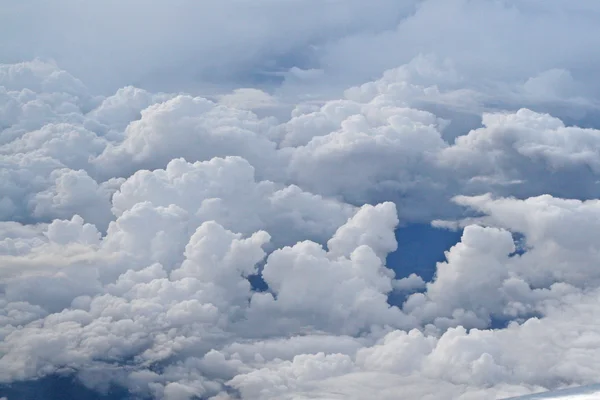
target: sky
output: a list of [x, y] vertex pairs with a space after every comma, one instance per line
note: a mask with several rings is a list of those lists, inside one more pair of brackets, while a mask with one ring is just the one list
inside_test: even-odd
[[598, 0], [233, 0], [162, 0], [0, 1], [0, 399], [206, 400], [409, 399], [474, 400], [503, 399], [586, 385], [587, 394], [564, 392], [562, 399], [594, 398], [600, 374], [600, 271], [600, 118], [600, 23]]

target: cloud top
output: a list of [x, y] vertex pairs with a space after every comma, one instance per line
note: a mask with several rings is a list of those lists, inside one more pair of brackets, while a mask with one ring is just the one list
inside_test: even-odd
[[[127, 398], [178, 400], [207, 399], [498, 399], [597, 383], [600, 281], [597, 238], [600, 234], [598, 59], [590, 50], [598, 47], [598, 2], [449, 0], [324, 2], [308, 0], [243, 2], [92, 1], [84, 7], [69, 0], [50, 5], [36, 1], [7, 5], [0, 18], [0, 394], [15, 399], [21, 384], [41, 392], [48, 379], [72, 379], [91, 393]], [[397, 230], [413, 223], [460, 231], [460, 239], [447, 248], [428, 281], [408, 262], [397, 266], [390, 255], [398, 250]]]

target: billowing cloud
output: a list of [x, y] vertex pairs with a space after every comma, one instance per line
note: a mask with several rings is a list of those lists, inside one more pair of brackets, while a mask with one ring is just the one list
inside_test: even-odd
[[[71, 387], [106, 396], [163, 400], [224, 399], [498, 399], [597, 382], [600, 288], [598, 237], [600, 233], [600, 136], [596, 47], [598, 45], [597, 2], [451, 0], [344, 2], [295, 1], [217, 2], [92, 2], [84, 8], [68, 0], [49, 6], [38, 1], [6, 6], [0, 18], [0, 146], [0, 395], [12, 400], [23, 396], [21, 388], [41, 392], [48, 381], [68, 379]], [[406, 263], [393, 265], [399, 226], [428, 223], [437, 229], [460, 230], [460, 239], [448, 247], [430, 279]]]
[[[184, 157], [188, 162], [208, 161], [215, 157], [240, 156], [251, 164], [258, 179], [294, 185], [318, 195], [334, 197], [354, 205], [391, 200], [397, 203], [403, 219], [414, 221], [446, 216], [452, 207], [447, 200], [455, 195], [487, 192], [524, 197], [548, 193], [558, 196], [592, 198], [597, 195], [596, 130], [567, 125], [559, 119], [529, 110], [484, 112], [482, 126], [456, 135], [457, 127], [449, 117], [461, 118], [453, 111], [441, 118], [433, 112], [419, 109], [426, 97], [438, 105], [471, 97], [475, 103], [465, 106], [473, 112], [483, 112], [476, 93], [438, 90], [415, 83], [414, 67], [431, 61], [416, 59], [415, 63], [387, 73], [382, 79], [348, 90], [345, 99], [330, 101], [319, 107], [298, 106], [288, 121], [283, 122], [202, 98], [183, 95], [151, 94], [143, 90], [128, 87], [105, 99], [90, 97], [80, 85], [67, 86], [64, 93], [50, 85], [46, 89], [34, 80], [29, 86], [42, 93], [23, 88], [33, 100], [22, 99], [14, 106], [25, 110], [33, 103], [45, 104], [77, 89], [80, 93], [57, 108], [48, 106], [48, 114], [36, 113], [37, 122], [33, 125], [7, 119], [3, 133], [6, 142], [0, 148], [7, 174], [2, 204], [8, 220], [30, 221], [70, 217], [61, 208], [69, 207], [104, 229], [111, 218], [108, 202], [121, 181], [141, 169], [164, 169], [172, 159]], [[67, 76], [56, 67], [37, 62], [5, 68], [13, 86], [28, 72], [36, 79], [44, 81], [55, 75]], [[89, 187], [86, 200], [66, 200], [66, 175]]]

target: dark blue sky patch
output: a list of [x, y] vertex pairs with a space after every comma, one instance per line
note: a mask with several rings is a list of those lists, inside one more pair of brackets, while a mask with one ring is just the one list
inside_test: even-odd
[[518, 232], [511, 232], [515, 243], [515, 251], [510, 255], [511, 257], [523, 255], [527, 250], [527, 244], [526, 239], [524, 235]]
[[252, 287], [252, 290], [258, 292], [263, 292], [268, 290], [268, 286], [266, 282], [264, 280], [261, 274], [254, 274], [247, 277]]
[[396, 230], [396, 238], [398, 242], [398, 249], [387, 256], [387, 266], [395, 272], [398, 279], [409, 276], [410, 274], [415, 273], [420, 276], [426, 281], [431, 281], [434, 275], [436, 267], [436, 263], [445, 260], [444, 252], [460, 241], [462, 234], [462, 230], [457, 231], [435, 228], [428, 224], [411, 224], [406, 226], [400, 227]]
[[[428, 224], [412, 224], [396, 229], [396, 238], [398, 242], [398, 249], [387, 256], [387, 266], [396, 273], [396, 278], [400, 279], [415, 273], [426, 281], [431, 281], [436, 271], [436, 263], [445, 260], [444, 252], [448, 250], [459, 241], [462, 235], [462, 230], [457, 231], [435, 228]], [[393, 291], [388, 297], [388, 304], [401, 307], [411, 293]]]

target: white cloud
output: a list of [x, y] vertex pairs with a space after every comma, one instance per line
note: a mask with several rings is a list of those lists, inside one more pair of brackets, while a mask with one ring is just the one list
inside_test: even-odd
[[[293, 246], [277, 250], [270, 254], [261, 274], [269, 287], [271, 293], [255, 293], [252, 298], [251, 313], [260, 313], [274, 317], [287, 325], [286, 330], [294, 330], [306, 325], [318, 330], [356, 335], [361, 332], [370, 330], [371, 326], [411, 326], [414, 322], [395, 307], [389, 307], [386, 296], [392, 291], [394, 273], [384, 266], [385, 256], [397, 248], [393, 234], [397, 221], [394, 205], [389, 202], [374, 207], [365, 206], [333, 235], [327, 244], [328, 252], [316, 243], [308, 241], [300, 242]], [[275, 328], [280, 329], [279, 323], [274, 323]]]
[[[595, 74], [592, 65], [597, 65], [599, 59], [588, 56], [589, 49], [597, 41], [598, 26], [592, 21], [599, 11], [598, 4], [591, 1], [583, 1], [567, 5], [559, 0], [548, 1], [541, 4], [530, 1], [517, 1], [511, 0], [502, 2], [451, 0], [427, 0], [419, 3], [414, 13], [408, 14], [394, 26], [377, 32], [370, 31], [356, 32], [330, 41], [317, 50], [318, 64], [327, 72], [315, 83], [324, 85], [328, 79], [346, 85], [351, 81], [359, 83], [387, 69], [406, 63], [419, 54], [434, 54], [443, 59], [451, 59], [461, 74], [475, 85], [487, 85], [491, 82], [504, 83], [528, 78], [542, 71], [559, 68], [575, 71], [591, 84], [585, 90], [593, 93], [598, 87], [592, 78]], [[536, 57], [530, 57], [531, 48], [536, 50]], [[565, 52], [556, 52], [560, 48]]]
[[[105, 393], [113, 384], [140, 398], [184, 400], [197, 397], [217, 399], [484, 399], [514, 396], [561, 387], [594, 383], [599, 373], [596, 316], [600, 287], [596, 238], [600, 234], [597, 72], [599, 59], [588, 51], [598, 46], [597, 2], [451, 0], [348, 2], [313, 1], [181, 2], [92, 2], [83, 9], [72, 2], [11, 4], [0, 17], [0, 71], [0, 391], [17, 382], [71, 373], [86, 387]], [[401, 280], [385, 262], [398, 247], [394, 231], [401, 224], [434, 220], [434, 225], [465, 229], [459, 242], [449, 248], [430, 282], [409, 270]]]
[[264, 174], [266, 170], [275, 175], [281, 167], [277, 160], [278, 156], [275, 150], [275, 144], [264, 135], [272, 122], [268, 119], [261, 120], [253, 113], [218, 105], [204, 98], [185, 96], [178, 96], [163, 103], [153, 105], [143, 111], [140, 119], [129, 124], [126, 129], [123, 141], [116, 144], [110, 144], [94, 162], [107, 177], [127, 175], [139, 169], [148, 168], [152, 169], [164, 167], [172, 158], [183, 157], [190, 161], [205, 161], [215, 157], [237, 155], [245, 158]]
[[[38, 205], [36, 199], [56, 198], [58, 170], [71, 169], [70, 175], [88, 175], [92, 186], [103, 188], [91, 203], [103, 204], [96, 215], [76, 205], [71, 209], [103, 227], [112, 219], [105, 204], [121, 181], [109, 181], [113, 177], [126, 178], [140, 169], [165, 168], [172, 159], [183, 157], [188, 161], [207, 161], [215, 157], [238, 156], [245, 158], [255, 169], [257, 178], [296, 185], [315, 194], [335, 197], [354, 204], [392, 200], [397, 202], [402, 219], [421, 221], [448, 215], [452, 208], [445, 200], [457, 194], [475, 194], [488, 191], [503, 195], [514, 194], [522, 197], [546, 193], [570, 197], [593, 198], [597, 193], [595, 151], [596, 130], [566, 126], [561, 120], [524, 109], [514, 112], [483, 113], [483, 126], [467, 133], [453, 123], [462, 118], [455, 99], [461, 99], [470, 114], [485, 110], [480, 94], [458, 90], [444, 91], [418, 82], [434, 79], [458, 80], [443, 67], [438, 68], [433, 60], [421, 58], [397, 70], [389, 72], [381, 79], [347, 91], [346, 99], [330, 101], [315, 110], [302, 105], [295, 110], [290, 120], [280, 123], [272, 117], [262, 118], [250, 111], [233, 108], [202, 98], [183, 95], [152, 94], [144, 90], [128, 87], [105, 99], [97, 98], [91, 103], [81, 94], [56, 103], [66, 92], [27, 93], [47, 108], [48, 113], [34, 112], [36, 123], [30, 126], [31, 117], [25, 117], [24, 122], [14, 121], [3, 131], [6, 143], [0, 147], [0, 154], [9, 174], [1, 203], [7, 219], [12, 215], [21, 222], [71, 217], [57, 206]], [[38, 62], [19, 65], [18, 71], [28, 71], [49, 70], [45, 75], [60, 74], [55, 66], [46, 67]], [[428, 102], [449, 108], [444, 118], [418, 108]], [[28, 108], [31, 100], [15, 100], [16, 107]], [[22, 78], [11, 80], [13, 86]], [[453, 143], [457, 130], [461, 133]]]
[[251, 110], [277, 106], [277, 100], [267, 93], [261, 90], [252, 88], [241, 88], [235, 90], [229, 94], [219, 96], [219, 103], [232, 108], [245, 109]]
[[[439, 337], [415, 331], [392, 331], [374, 345], [365, 347], [352, 355], [333, 354], [327, 355], [317, 353], [310, 356], [297, 356], [290, 360], [268, 363], [265, 367], [235, 377], [230, 383], [240, 389], [244, 398], [268, 399], [273, 398], [345, 398], [358, 399], [367, 397], [408, 399], [412, 398], [469, 399], [502, 398], [536, 391], [560, 381], [581, 384], [593, 382], [597, 377], [590, 372], [596, 368], [594, 345], [581, 338], [591, 327], [588, 315], [589, 307], [596, 308], [597, 292], [550, 310], [543, 320], [532, 319], [521, 325], [515, 324], [500, 330], [474, 330], [467, 332], [462, 328], [451, 328]], [[306, 366], [317, 363], [324, 367], [320, 374], [311, 376]]]
[[265, 229], [275, 235], [277, 244], [289, 244], [307, 238], [311, 238], [324, 241], [355, 212], [355, 208], [342, 203], [305, 192], [296, 186], [285, 186], [269, 181], [258, 181], [255, 177], [255, 169], [244, 159], [237, 157], [229, 157], [224, 159], [218, 158], [203, 162], [189, 163], [181, 159], [175, 159], [169, 162], [165, 170], [139, 171], [124, 182], [113, 198], [113, 212], [120, 217], [126, 212], [145, 202], [151, 203], [155, 207], [176, 205], [186, 212], [187, 224], [192, 226], [203, 221], [215, 220], [231, 229], [248, 234], [258, 229]]
[[[284, 332], [292, 331], [307, 323], [316, 323], [317, 327], [331, 327], [331, 318], [346, 321], [347, 317], [340, 314], [335, 301], [353, 301], [354, 289], [361, 290], [366, 301], [355, 305], [357, 319], [347, 328], [334, 328], [354, 331], [356, 327], [367, 326], [381, 318], [390, 320], [401, 318], [401, 311], [389, 309], [384, 293], [391, 290], [392, 272], [386, 272], [371, 248], [357, 241], [353, 254], [336, 254], [311, 261], [312, 266], [300, 264], [303, 269], [326, 268], [322, 288], [312, 287], [310, 277], [303, 283], [284, 269], [291, 267], [281, 263], [289, 250], [295, 250], [299, 257], [310, 257], [309, 247], [318, 248], [317, 244], [309, 242], [276, 251], [270, 255], [263, 273], [277, 299], [271, 301], [272, 308], [266, 306], [262, 294], [252, 293], [247, 276], [256, 272], [256, 264], [267, 255], [262, 248], [271, 239], [266, 232], [259, 231], [246, 238], [226, 230], [216, 222], [205, 222], [196, 229], [186, 244], [183, 263], [164, 267], [156, 263], [140, 269], [120, 265], [122, 272], [114, 282], [101, 286], [107, 272], [102, 264], [111, 262], [110, 254], [103, 252], [98, 232], [78, 218], [69, 221], [56, 221], [48, 227], [46, 237], [50, 241], [37, 244], [50, 261], [52, 251], [67, 257], [71, 249], [80, 249], [69, 259], [76, 264], [51, 269], [48, 265], [42, 273], [12, 277], [4, 276], [6, 309], [11, 310], [28, 301], [37, 314], [14, 315], [5, 327], [6, 332], [2, 344], [2, 381], [8, 381], [52, 373], [62, 366], [84, 370], [98, 363], [116, 361], [124, 357], [134, 357], [139, 370], [149, 364], [173, 358], [201, 357], [212, 348], [228, 343], [228, 335], [252, 335], [279, 327]], [[357, 230], [356, 224], [370, 223], [377, 233], [377, 223], [384, 223], [392, 233], [396, 222], [393, 204], [362, 209], [347, 225]], [[319, 296], [336, 282], [341, 273], [349, 283], [332, 294], [331, 310], [321, 309], [321, 302], [292, 305], [287, 299], [294, 294], [294, 287], [304, 287]], [[271, 320], [279, 309], [298, 313], [294, 326], [287, 326], [285, 313], [266, 326], [256, 325]], [[136, 241], [147, 244], [136, 250], [148, 252], [148, 242], [156, 243], [156, 238], [137, 236]], [[353, 237], [342, 227], [335, 237], [347, 243]], [[367, 215], [387, 212], [392, 219], [371, 220]], [[11, 324], [15, 317], [28, 322], [36, 316], [44, 319], [17, 326]], [[301, 314], [305, 312], [322, 314], [321, 321]], [[372, 305], [379, 307], [381, 315], [371, 315]], [[169, 370], [157, 378], [159, 383], [168, 378]], [[180, 378], [188, 371], [171, 371]], [[94, 257], [101, 264], [96, 268], [91, 262]], [[109, 229], [108, 236], [101, 241], [108, 241], [114, 233]], [[113, 261], [120, 264], [127, 260], [121, 257]], [[137, 226], [137, 233], [143, 233], [144, 226]], [[244, 322], [246, 313], [251, 325]], [[5, 258], [6, 264], [15, 258]], [[349, 338], [348, 345], [356, 347]], [[354, 265], [346, 271], [343, 267]]]
[[[515, 395], [568, 384], [591, 384], [597, 375], [593, 325], [588, 318], [598, 301], [598, 286], [561, 275], [560, 285], [530, 287], [538, 271], [537, 260], [550, 272], [560, 269], [562, 253], [567, 257], [571, 245], [551, 223], [559, 218], [566, 226], [595, 213], [594, 202], [583, 203], [545, 197], [534, 199], [461, 198], [461, 203], [477, 206], [488, 215], [480, 221], [488, 225], [497, 220], [500, 228], [468, 226], [460, 243], [448, 252], [448, 264], [439, 264], [436, 281], [427, 284], [421, 304], [410, 297], [403, 310], [389, 306], [384, 295], [400, 285], [379, 259], [396, 247], [386, 239], [398, 223], [392, 203], [364, 207], [332, 236], [327, 251], [315, 243], [304, 242], [272, 252], [261, 272], [272, 293], [253, 293], [245, 277], [256, 272], [256, 266], [266, 255], [263, 249], [270, 239], [268, 234], [259, 231], [245, 238], [226, 230], [216, 222], [204, 222], [191, 236], [170, 234], [162, 239], [187, 240], [183, 262], [161, 265], [156, 263], [140, 268], [127, 266], [128, 258], [110, 256], [103, 248], [115, 232], [102, 239], [92, 225], [84, 225], [81, 218], [51, 223], [43, 240], [31, 243], [52, 260], [51, 252], [70, 257], [71, 266], [53, 270], [47, 264], [40, 274], [5, 277], [5, 313], [2, 344], [3, 382], [51, 373], [61, 366], [80, 370], [85, 383], [97, 384], [89, 374], [125, 357], [134, 360], [133, 369], [124, 369], [121, 376], [103, 377], [126, 385], [132, 391], [164, 398], [192, 393], [213, 395], [224, 389], [223, 380], [240, 391], [243, 398], [363, 398], [368, 394], [390, 399], [402, 385], [406, 397], [473, 399]], [[140, 235], [147, 226], [158, 227], [162, 223], [145, 218], [128, 228], [149, 258], [159, 260], [157, 237]], [[498, 330], [487, 330], [487, 317], [512, 311], [535, 311], [539, 317]], [[521, 256], [508, 256], [515, 250], [510, 232], [505, 229], [526, 234], [528, 251]], [[117, 263], [121, 271], [117, 279], [107, 279], [106, 263]], [[147, 211], [177, 215], [176, 208], [155, 208], [140, 204]], [[574, 277], [587, 266], [571, 260], [570, 269]], [[169, 361], [159, 372], [146, 371], [150, 364]], [[580, 259], [594, 260], [594, 248], [590, 248]], [[468, 332], [456, 323], [482, 327]], [[552, 260], [542, 260], [552, 242]], [[132, 249], [124, 236], [120, 241], [124, 248]], [[4, 265], [24, 257], [4, 258]], [[15, 226], [13, 235], [28, 237]], [[367, 334], [359, 338], [348, 337], [362, 331]], [[432, 314], [435, 326], [426, 325]]]

